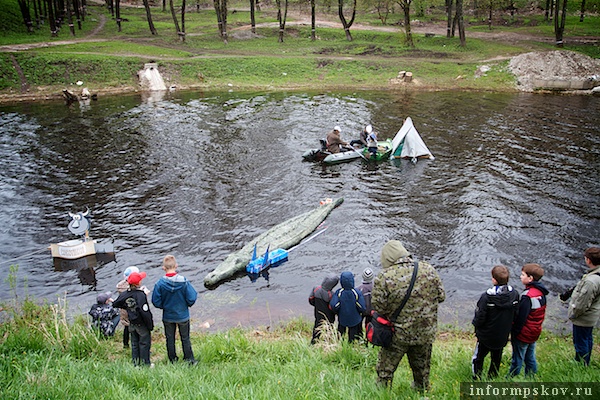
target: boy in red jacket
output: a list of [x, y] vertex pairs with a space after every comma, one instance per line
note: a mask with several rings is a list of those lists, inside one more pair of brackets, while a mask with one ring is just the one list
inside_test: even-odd
[[543, 277], [544, 271], [539, 264], [531, 264], [523, 265], [520, 278], [525, 287], [520, 299], [518, 315], [513, 326], [511, 334], [511, 340], [513, 352], [511, 366], [509, 372], [510, 377], [518, 375], [524, 362], [525, 364], [525, 375], [533, 375], [537, 373], [537, 365], [535, 353], [535, 344], [541, 333], [546, 309], [546, 296], [549, 292], [539, 280]]

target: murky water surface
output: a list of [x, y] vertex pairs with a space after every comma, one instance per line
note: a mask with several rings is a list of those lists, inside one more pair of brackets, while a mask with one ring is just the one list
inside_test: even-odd
[[[89, 104], [26, 104], [0, 107], [0, 302], [27, 295], [53, 300], [66, 294], [70, 313], [86, 313], [99, 291], [113, 290], [125, 268], [134, 265], [149, 273], [144, 283], [150, 288], [163, 273], [160, 267], [162, 256], [172, 252], [180, 262], [180, 272], [192, 280], [200, 295], [193, 309], [195, 327], [208, 320], [212, 329], [273, 324], [299, 315], [313, 318], [307, 299], [309, 292], [330, 271], [352, 270], [358, 279], [367, 265], [378, 271], [380, 249], [388, 239], [400, 239], [411, 252], [437, 266], [449, 297], [440, 311], [443, 323], [469, 324], [477, 298], [491, 282], [489, 270], [497, 263], [511, 268], [513, 285], [522, 290], [518, 277], [522, 263], [539, 262], [546, 270], [544, 281], [551, 291], [548, 323], [567, 328], [565, 308], [556, 295], [576, 282], [584, 270], [582, 250], [600, 242], [600, 98], [526, 94], [330, 92], [278, 94], [178, 93], [164, 97], [105, 97]], [[210, 290], [203, 286], [203, 277], [232, 252], [272, 226], [317, 206], [320, 199], [344, 197], [344, 203], [325, 220], [326, 231], [290, 252], [289, 261], [270, 271], [269, 281], [242, 276]], [[333, 125], [340, 125], [347, 140], [356, 137], [363, 124], [372, 123], [382, 138], [391, 138], [409, 115], [436, 158], [432, 161], [367, 164], [360, 161], [328, 167], [301, 161], [302, 152], [315, 146]], [[69, 211], [81, 211], [91, 208], [93, 238], [114, 241], [116, 260], [81, 260], [75, 263], [53, 263], [47, 244], [74, 238], [67, 229]], [[9, 265], [18, 264], [18, 272], [9, 272]]]

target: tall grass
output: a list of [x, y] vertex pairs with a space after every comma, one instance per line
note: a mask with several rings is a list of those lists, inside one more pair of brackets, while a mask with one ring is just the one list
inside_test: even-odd
[[[160, 326], [153, 332], [152, 359], [156, 368], [134, 367], [130, 359], [130, 350], [122, 348], [119, 330], [114, 338], [101, 339], [92, 331], [84, 318], [67, 321], [64, 301], [60, 298], [57, 304], [36, 304], [29, 299], [19, 304], [2, 305], [3, 322], [0, 326], [0, 399], [88, 399], [109, 398], [146, 399], [344, 399], [351, 398], [394, 399], [418, 399], [423, 396], [411, 389], [412, 375], [406, 359], [402, 361], [395, 375], [394, 384], [390, 390], [377, 386], [375, 369], [378, 349], [361, 343], [347, 344], [330, 328], [323, 331], [324, 341], [310, 346], [312, 320], [294, 319], [271, 331], [259, 328], [247, 329], [238, 328], [216, 333], [192, 332], [192, 344], [199, 365], [191, 366], [183, 362], [171, 364], [167, 361], [164, 337]], [[475, 340], [473, 335], [455, 328], [439, 333], [433, 348], [431, 371], [431, 390], [425, 394], [430, 399], [458, 399], [460, 382], [471, 382], [470, 362]], [[591, 366], [586, 368], [572, 361], [573, 353], [571, 338], [543, 333], [537, 345], [539, 373], [532, 379], [521, 376], [513, 380], [520, 382], [596, 382], [600, 355], [594, 353]], [[501, 375], [494, 382], [511, 382], [502, 375], [507, 372], [510, 361], [510, 350], [507, 346], [503, 357]]]

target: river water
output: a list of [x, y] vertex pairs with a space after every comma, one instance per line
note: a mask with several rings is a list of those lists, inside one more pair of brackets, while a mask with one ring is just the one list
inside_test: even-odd
[[[568, 329], [565, 307], [556, 295], [575, 283], [584, 271], [583, 249], [600, 242], [600, 97], [446, 92], [424, 93], [363, 92], [289, 93], [176, 93], [167, 95], [107, 97], [85, 104], [54, 102], [0, 107], [0, 302], [30, 296], [54, 302], [65, 295], [70, 314], [86, 313], [100, 291], [113, 290], [126, 267], [134, 265], [149, 273], [144, 282], [150, 289], [163, 273], [160, 267], [164, 254], [175, 254], [182, 273], [193, 282], [200, 295], [192, 311], [195, 330], [210, 322], [210, 330], [271, 325], [299, 316], [313, 317], [307, 298], [312, 287], [320, 283], [327, 272], [353, 271], [359, 284], [362, 270], [368, 266], [380, 271], [379, 253], [386, 240], [400, 239], [409, 251], [436, 266], [444, 282], [448, 300], [441, 306], [440, 321], [468, 327], [478, 297], [490, 284], [490, 269], [498, 263], [510, 267], [511, 281], [518, 290], [523, 288], [518, 277], [523, 263], [539, 262], [547, 271], [543, 280], [550, 290], [548, 324], [559, 330]], [[208, 290], [202, 279], [228, 255], [270, 227], [318, 206], [321, 199], [341, 197], [345, 200], [326, 220], [321, 234], [290, 252], [289, 260], [253, 282], [248, 276], [239, 277]], [[315, 146], [332, 126], [341, 125], [343, 138], [354, 139], [364, 124], [372, 123], [382, 139], [391, 138], [409, 115], [436, 159], [413, 164], [407, 161], [367, 164], [359, 160], [330, 167], [302, 161], [302, 152]], [[88, 206], [93, 217], [91, 235], [100, 241], [114, 241], [116, 259], [90, 258], [74, 263], [54, 263], [47, 247], [50, 243], [76, 238], [67, 230], [68, 212], [84, 211]], [[154, 310], [155, 320], [160, 321], [160, 310]]]

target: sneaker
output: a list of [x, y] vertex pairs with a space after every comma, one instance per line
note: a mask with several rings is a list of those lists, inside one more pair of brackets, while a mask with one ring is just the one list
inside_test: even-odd
[[149, 367], [152, 368], [156, 367], [155, 366], [154, 362], [153, 364], [152, 362]]

